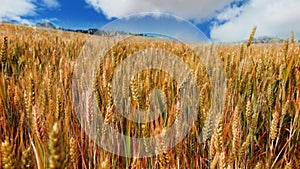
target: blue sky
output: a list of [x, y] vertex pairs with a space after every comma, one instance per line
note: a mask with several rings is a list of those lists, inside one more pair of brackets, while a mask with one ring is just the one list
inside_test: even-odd
[[300, 0], [225, 0], [221, 1], [217, 0], [72, 0], [74, 1], [66, 0], [1, 0], [0, 13], [0, 21], [9, 21], [26, 24], [34, 24], [38, 22], [50, 21], [59, 27], [76, 29], [99, 28], [112, 21], [118, 19], [122, 19], [129, 15], [144, 12], [157, 12], [168, 13], [183, 18], [197, 26], [207, 37], [217, 41], [233, 41], [246, 39], [254, 25], [258, 26], [256, 36], [271, 36], [275, 37], [286, 38], [290, 36], [293, 30], [296, 38], [300, 38], [300, 13], [297, 6], [300, 6]]
[[72, 1], [68, 0], [61, 0], [56, 2], [60, 3], [58, 7], [52, 8], [37, 10], [37, 15], [24, 17], [25, 18], [34, 22], [40, 22], [49, 21], [55, 24], [56, 26], [65, 28], [80, 29], [94, 28], [98, 28], [102, 26], [111, 21], [106, 18], [104, 14], [93, 9], [94, 8], [83, 0], [76, 0]]

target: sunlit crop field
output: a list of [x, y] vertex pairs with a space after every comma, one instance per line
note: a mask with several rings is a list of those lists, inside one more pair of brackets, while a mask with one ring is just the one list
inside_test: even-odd
[[[215, 50], [224, 71], [226, 86], [223, 91], [222, 108], [219, 112], [211, 112], [213, 83], [215, 79], [203, 65], [203, 60], [196, 58], [197, 54], [208, 54], [209, 47], [197, 44], [192, 52], [183, 44], [155, 38], [135, 37], [117, 44], [105, 55], [104, 61], [94, 69], [92, 95], [88, 96], [88, 111], [84, 120], [78, 117], [76, 97], [73, 87], [83, 88], [84, 84], [73, 85], [73, 75], [81, 50], [91, 35], [6, 24], [0, 24], [0, 75], [0, 155], [1, 168], [104, 168], [228, 168], [300, 168], [300, 143], [299, 139], [300, 129], [300, 46], [292, 36], [283, 43], [255, 44], [248, 43], [215, 45]], [[104, 117], [103, 126], [99, 126], [100, 143], [118, 142], [110, 137], [104, 124], [108, 124], [116, 131], [130, 137], [146, 138], [165, 133], [170, 126], [174, 125], [176, 131], [168, 134], [175, 142], [181, 135], [181, 128], [189, 123], [181, 116], [189, 116], [180, 114], [183, 94], [181, 87], [169, 74], [158, 69], [151, 69], [140, 72], [132, 78], [117, 82], [122, 88], [122, 94], [127, 95], [133, 107], [130, 113], [134, 113], [137, 108], [149, 113], [154, 112], [160, 114], [156, 120], [145, 123], [132, 122], [119, 114], [112, 97], [112, 83], [114, 71], [119, 64], [137, 50], [143, 50], [149, 47], [171, 51], [177, 55], [188, 65], [197, 84], [199, 92], [197, 117], [187, 136], [174, 147], [166, 150], [167, 141], [159, 140], [154, 144], [146, 141], [139, 145], [124, 143], [128, 154], [141, 148], [147, 153], [153, 151], [156, 156], [137, 158], [122, 157], [105, 150], [90, 138], [85, 131], [99, 115]], [[150, 97], [158, 98], [160, 107], [152, 106]], [[90, 100], [94, 100], [99, 113], [95, 115], [92, 108], [94, 102]], [[103, 45], [108, 39], [114, 37], [103, 37]], [[154, 88], [158, 91], [154, 97]]]

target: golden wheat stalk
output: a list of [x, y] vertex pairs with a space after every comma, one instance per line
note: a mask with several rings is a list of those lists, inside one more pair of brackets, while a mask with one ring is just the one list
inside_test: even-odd
[[29, 147], [24, 151], [23, 151], [21, 159], [21, 169], [29, 169], [33, 168], [32, 164], [31, 163], [31, 148]]
[[236, 106], [236, 107], [233, 114], [232, 131], [233, 136], [232, 141], [232, 152], [234, 157], [236, 157], [238, 153], [238, 149], [239, 149], [241, 143], [240, 126], [240, 115], [241, 117], [240, 112], [238, 106]]
[[16, 157], [14, 152], [13, 147], [10, 142], [8, 137], [7, 136], [5, 140], [1, 145], [1, 149], [3, 169], [12, 169], [16, 168]]
[[65, 154], [63, 137], [62, 133], [59, 131], [61, 130], [60, 125], [57, 121], [53, 126], [51, 131], [49, 135], [49, 139], [48, 144], [49, 152], [48, 165], [50, 169], [53, 169], [64, 168], [65, 166], [66, 155]]
[[243, 158], [242, 157], [246, 152], [251, 142], [252, 134], [253, 133], [249, 133], [246, 138], [246, 139], [243, 143], [239, 150], [239, 154], [237, 155], [239, 155], [239, 159]]
[[8, 56], [8, 41], [6, 35], [3, 39], [3, 43], [1, 48], [0, 59], [1, 63], [4, 65], [6, 63]]
[[254, 26], [250, 35], [246, 46], [247, 46], [247, 48], [250, 46], [253, 40], [253, 38], [255, 34], [257, 27], [258, 26]]
[[78, 154], [77, 149], [77, 143], [76, 138], [72, 137], [71, 138], [69, 144], [70, 149], [69, 153], [71, 162], [75, 165], [76, 163], [77, 157], [78, 156], [77, 152]]
[[278, 124], [280, 119], [280, 115], [276, 110], [273, 114], [273, 118], [271, 122], [270, 131], [270, 138], [271, 140], [275, 140], [277, 136], [278, 132]]
[[44, 123], [43, 118], [38, 110], [37, 106], [33, 106], [33, 128], [35, 133], [41, 141], [42, 139], [43, 141], [44, 135]]

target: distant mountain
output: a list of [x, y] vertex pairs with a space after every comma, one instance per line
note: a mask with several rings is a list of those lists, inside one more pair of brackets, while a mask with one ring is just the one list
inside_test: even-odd
[[41, 23], [37, 23], [36, 26], [44, 28], [52, 29], [56, 29], [56, 27], [50, 22], [45, 22]]
[[252, 43], [280, 43], [284, 42], [284, 40], [277, 37], [273, 37], [263, 36], [262, 37], [258, 37], [254, 38], [253, 39]]
[[[260, 36], [258, 37], [254, 37], [252, 41], [253, 44], [263, 44], [272, 43], [270, 44], [275, 43], [282, 43], [286, 40], [278, 37], [264, 36]], [[221, 42], [221, 44], [228, 44], [226, 43], [233, 44], [231, 43], [235, 44], [239, 44], [242, 43], [247, 44], [248, 40], [249, 39], [243, 39], [245, 40], [226, 42]], [[300, 42], [300, 40], [296, 40], [296, 42]]]
[[58, 28], [59, 30], [68, 31], [82, 33], [94, 35], [110, 36], [123, 35], [127, 35], [130, 34], [122, 31], [114, 31], [104, 30], [100, 30], [96, 28], [82, 29], [72, 29], [60, 28], [60, 27]]
[[[273, 43], [282, 43], [286, 40], [276, 37], [265, 36], [262, 36], [258, 37], [254, 37], [252, 41], [253, 44], [258, 44]], [[238, 43], [246, 43], [249, 41], [247, 40], [243, 40], [241, 41], [236, 42]], [[300, 40], [298, 41], [299, 43], [300, 41]]]

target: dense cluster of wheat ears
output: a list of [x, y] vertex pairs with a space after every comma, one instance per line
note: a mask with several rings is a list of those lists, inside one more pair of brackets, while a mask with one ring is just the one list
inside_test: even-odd
[[[212, 79], [200, 60], [196, 58], [196, 53], [205, 54], [209, 49], [204, 46], [198, 45], [195, 52], [188, 50], [184, 44], [153, 38], [140, 37], [119, 43], [107, 53], [94, 75], [93, 90], [95, 98], [89, 97], [89, 107], [93, 106], [93, 99], [96, 99], [97, 107], [101, 111], [106, 123], [119, 132], [132, 137], [146, 138], [164, 133], [173, 123], [178, 132], [184, 126], [183, 115], [179, 113], [181, 107], [180, 86], [172, 77], [162, 70], [152, 69], [142, 71], [132, 78], [119, 82], [130, 84], [121, 91], [129, 97], [134, 107], [148, 111], [156, 111], [161, 114], [158, 119], [148, 123], [139, 123], [128, 120], [118, 113], [113, 102], [111, 90], [114, 70], [125, 58], [130, 56], [133, 51], [146, 49], [149, 44], [154, 48], [170, 51], [180, 57], [191, 69], [199, 88], [199, 110], [196, 121], [188, 135], [178, 144], [173, 148], [167, 150], [164, 139], [155, 145], [147, 141], [143, 142], [144, 151], [149, 152], [159, 150], [163, 152], [152, 157], [136, 158], [121, 157], [104, 150], [88, 137], [84, 131], [74, 109], [74, 95], [72, 88], [72, 79], [76, 59], [85, 43], [92, 36], [84, 34], [42, 29], [8, 24], [0, 24], [0, 75], [0, 168], [8, 169], [15, 168], [79, 168], [207, 168], [284, 168], [288, 169], [299, 168], [300, 164], [300, 46], [295, 40], [293, 35], [283, 43], [265, 44], [251, 44], [257, 27], [254, 27], [247, 44], [228, 44], [214, 45], [226, 75], [226, 85], [223, 109], [219, 114], [220, 118], [217, 124], [213, 124], [210, 118]], [[158, 108], [153, 108], [149, 102], [153, 89], [158, 89], [162, 91], [158, 97], [163, 106]], [[111, 141], [106, 128], [100, 126], [103, 142]], [[91, 113], [87, 115], [85, 128], [90, 126], [95, 116], [90, 108]], [[182, 133], [176, 132], [172, 134], [173, 140], [180, 138]], [[136, 145], [128, 144], [127, 148], [131, 151], [136, 151]], [[198, 138], [203, 138], [201, 143]]]

